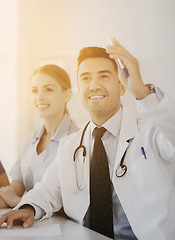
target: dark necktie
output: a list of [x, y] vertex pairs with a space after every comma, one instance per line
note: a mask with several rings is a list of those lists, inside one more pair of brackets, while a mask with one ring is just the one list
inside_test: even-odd
[[108, 162], [106, 154], [101, 138], [106, 130], [106, 129], [102, 127], [100, 128], [95, 128], [94, 132], [95, 134], [95, 139], [93, 152], [90, 167], [90, 206], [89, 219], [90, 229], [91, 229], [109, 237], [114, 238], [113, 227], [113, 221], [112, 202], [112, 198], [111, 183], [110, 179], [109, 172]]

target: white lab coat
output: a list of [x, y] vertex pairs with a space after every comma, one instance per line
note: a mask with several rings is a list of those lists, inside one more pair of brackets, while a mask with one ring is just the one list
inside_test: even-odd
[[[174, 240], [175, 232], [175, 136], [175, 110], [174, 103], [164, 97], [157, 107], [140, 116], [150, 120], [145, 122], [141, 127], [143, 121], [138, 122], [135, 116], [131, 114], [128, 109], [123, 109], [122, 123], [116, 157], [113, 177], [112, 182], [128, 219], [135, 234], [139, 240]], [[73, 161], [73, 155], [75, 150], [79, 144], [82, 133], [82, 130], [63, 139], [60, 144], [56, 160], [51, 164], [43, 178], [41, 183], [35, 185], [34, 190], [30, 192], [25, 196], [20, 204], [29, 203], [40, 206], [45, 212], [44, 218], [52, 215], [52, 213], [60, 209], [63, 203], [64, 209], [68, 216], [79, 223], [83, 223], [83, 219], [89, 207], [89, 178], [90, 132], [88, 128], [85, 134], [83, 143], [86, 147], [86, 159], [83, 170], [83, 180], [80, 181], [82, 172], [83, 162], [81, 153], [77, 157], [77, 177], [75, 173], [75, 165]], [[116, 177], [115, 173], [118, 166], [126, 150], [124, 161], [128, 169], [126, 174], [120, 178]], [[82, 191], [77, 191], [77, 179], [78, 183], [82, 182]], [[147, 159], [145, 159], [141, 151], [141, 147], [144, 147]]]

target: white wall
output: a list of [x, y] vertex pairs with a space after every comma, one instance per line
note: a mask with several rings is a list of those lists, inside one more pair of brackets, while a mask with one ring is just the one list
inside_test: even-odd
[[[175, 60], [174, 62], [175, 49], [174, 45], [175, 39], [175, 0], [72, 0], [19, 0], [19, 37], [18, 62], [19, 66], [18, 71], [19, 76], [18, 81], [18, 103], [19, 111], [14, 107], [14, 114], [17, 114], [18, 134], [16, 140], [19, 148], [23, 138], [27, 133], [34, 126], [36, 121], [30, 106], [28, 86], [29, 81], [29, 77], [34, 67], [39, 64], [48, 62], [48, 61], [61, 63], [68, 71], [71, 75], [73, 83], [73, 88], [74, 92], [72, 101], [70, 102], [71, 114], [76, 121], [81, 125], [87, 120], [88, 114], [81, 108], [82, 115], [77, 110], [77, 103], [81, 106], [77, 97], [75, 73], [76, 63], [76, 57], [79, 49], [84, 46], [95, 45], [105, 47], [108, 43], [107, 34], [115, 37], [139, 60], [142, 76], [145, 83], [152, 82], [164, 89], [167, 93], [175, 99], [174, 92], [175, 85], [174, 81], [175, 71]], [[9, 144], [5, 141], [4, 145], [3, 154], [7, 153]], [[16, 8], [13, 8], [12, 17], [10, 21], [15, 25], [13, 17], [16, 13]], [[7, 100], [13, 102], [14, 95]], [[1, 12], [7, 12], [10, 10], [6, 8]], [[13, 26], [9, 25], [8, 28], [12, 31]], [[15, 45], [12, 51], [16, 52]], [[13, 74], [13, 69], [8, 74]], [[83, 119], [81, 123], [79, 119]], [[15, 132], [13, 137], [16, 137]], [[15, 84], [15, 77], [13, 81]], [[74, 107], [76, 101], [76, 108]], [[9, 0], [8, 2], [14, 2]]]

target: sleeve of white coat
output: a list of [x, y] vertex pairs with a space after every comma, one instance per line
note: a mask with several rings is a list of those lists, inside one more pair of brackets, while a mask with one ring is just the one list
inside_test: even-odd
[[53, 213], [58, 211], [62, 208], [62, 204], [61, 191], [59, 182], [59, 172], [58, 170], [59, 166], [58, 157], [56, 157], [56, 158], [51, 164], [46, 171], [42, 178], [41, 182], [35, 184], [34, 188], [24, 195], [24, 196], [21, 201], [17, 206], [15, 209], [19, 209], [22, 205], [28, 204], [33, 206], [34, 207], [36, 212], [35, 217], [35, 219], [42, 219], [50, 217]]
[[[38, 206], [34, 204], [30, 204], [30, 206], [32, 206], [34, 208], [35, 212], [35, 217], [34, 215], [35, 220], [41, 220], [39, 219], [43, 220], [41, 218], [46, 214], [44, 210]], [[13, 210], [17, 210], [25, 204], [20, 205], [22, 204], [20, 203], [15, 207], [14, 206]]]
[[148, 96], [141, 100], [137, 100], [137, 108], [140, 115], [141, 116], [153, 122], [153, 123], [157, 128], [158, 129], [156, 139], [156, 144], [162, 159], [163, 159], [169, 162], [175, 161], [175, 101], [165, 95], [159, 88], [155, 87], [156, 92], [153, 94], [148, 95]]

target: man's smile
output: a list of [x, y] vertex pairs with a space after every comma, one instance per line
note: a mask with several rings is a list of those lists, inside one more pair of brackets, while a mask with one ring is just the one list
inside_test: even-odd
[[105, 97], [105, 95], [93, 95], [88, 97], [90, 99], [101, 99]]

